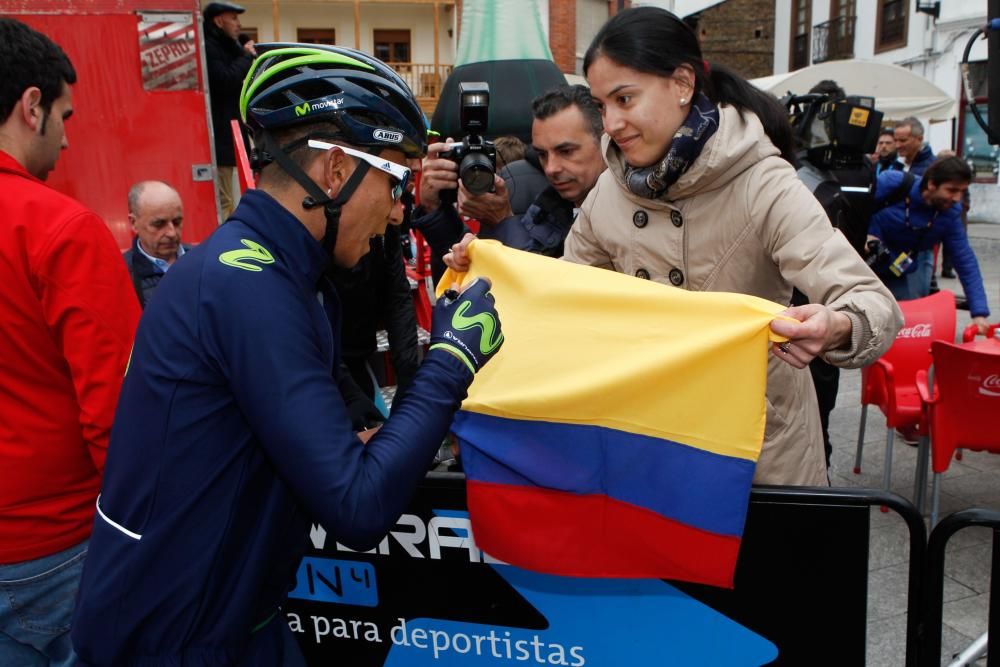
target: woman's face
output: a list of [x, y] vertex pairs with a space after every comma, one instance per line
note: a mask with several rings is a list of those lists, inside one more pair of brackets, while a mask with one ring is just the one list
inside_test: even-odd
[[587, 78], [593, 96], [601, 110], [605, 131], [616, 143], [628, 164], [634, 167], [647, 167], [661, 160], [668, 150], [674, 135], [685, 119], [690, 108], [694, 77], [693, 72], [686, 66], [680, 67], [669, 77], [645, 73], [618, 64], [605, 56], [599, 56], [591, 65], [587, 72]]

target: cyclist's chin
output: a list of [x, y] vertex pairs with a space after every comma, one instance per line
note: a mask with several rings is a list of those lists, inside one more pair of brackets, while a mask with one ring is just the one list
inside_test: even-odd
[[339, 241], [332, 256], [335, 264], [342, 268], [350, 269], [354, 267], [360, 262], [362, 258], [370, 252], [370, 244], [367, 237], [362, 244], [360, 241], [345, 248]]

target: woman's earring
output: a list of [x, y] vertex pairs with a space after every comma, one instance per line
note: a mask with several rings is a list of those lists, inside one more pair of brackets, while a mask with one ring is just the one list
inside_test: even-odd
[[687, 101], [687, 99], [682, 97], [679, 101], [681, 105], [682, 106], [686, 105]]

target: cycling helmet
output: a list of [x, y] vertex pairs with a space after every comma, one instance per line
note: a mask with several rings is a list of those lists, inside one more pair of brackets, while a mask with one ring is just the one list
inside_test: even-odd
[[401, 150], [408, 158], [420, 158], [426, 153], [427, 137], [424, 116], [411, 91], [395, 71], [377, 59], [355, 50], [332, 46], [273, 43], [256, 45], [258, 55], [244, 81], [239, 101], [242, 120], [254, 131], [256, 164], [263, 165], [273, 161], [303, 187], [307, 194], [302, 203], [304, 209], [323, 207], [326, 219], [326, 228], [321, 244], [332, 254], [335, 248], [342, 208], [360, 184], [370, 165], [366, 160], [359, 161], [353, 173], [334, 198], [326, 193], [289, 157], [289, 153], [306, 144], [310, 137], [302, 137], [285, 146], [279, 145], [273, 131], [319, 121], [330, 123], [332, 131], [322, 138], [338, 139], [376, 154], [387, 148]]
[[240, 97], [240, 109], [243, 120], [254, 131], [279, 129], [318, 120], [330, 121], [346, 142], [360, 147], [400, 149], [408, 158], [420, 158], [426, 153], [427, 137], [423, 113], [408, 86], [394, 70], [377, 59], [354, 49], [335, 46], [276, 43], [256, 45], [259, 55], [244, 82]]

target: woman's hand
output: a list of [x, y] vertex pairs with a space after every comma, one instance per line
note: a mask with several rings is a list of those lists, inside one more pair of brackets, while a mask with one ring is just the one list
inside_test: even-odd
[[476, 239], [476, 236], [467, 232], [460, 242], [452, 245], [451, 251], [444, 255], [443, 260], [448, 267], [459, 273], [464, 273], [468, 271], [470, 264], [468, 254], [468, 247], [471, 242]]
[[771, 330], [790, 339], [786, 342], [772, 345], [772, 352], [779, 358], [796, 368], [805, 368], [816, 356], [825, 351], [843, 346], [850, 341], [852, 330], [852, 323], [846, 314], [831, 309], [821, 304], [809, 304], [790, 308], [778, 314], [798, 320], [793, 322], [777, 318], [771, 322]]

